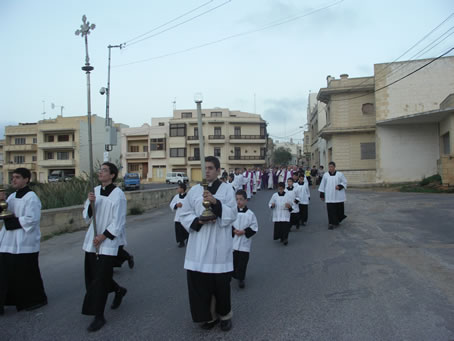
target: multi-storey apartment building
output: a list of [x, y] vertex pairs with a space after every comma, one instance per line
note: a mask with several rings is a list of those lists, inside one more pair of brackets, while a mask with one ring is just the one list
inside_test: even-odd
[[[22, 123], [18, 125], [5, 127], [4, 163], [3, 172], [3, 178], [9, 182], [13, 170], [19, 167], [25, 167], [31, 170], [33, 181], [46, 182], [51, 172], [55, 170], [62, 170], [67, 174], [82, 176], [89, 173], [88, 144], [88, 124], [86, 116], [63, 117], [59, 116], [55, 119], [47, 119], [32, 123]], [[105, 131], [105, 120], [93, 114], [92, 119], [93, 158], [95, 167], [104, 161]], [[120, 146], [116, 145], [109, 154], [111, 162], [120, 164]], [[119, 124], [113, 124], [117, 129], [117, 140], [119, 141], [119, 128], [127, 126]]]
[[3, 173], [4, 155], [4, 149], [3, 151], [4, 145], [4, 139], [1, 139], [0, 142], [0, 184], [1, 186], [4, 182]]
[[[146, 125], [139, 128], [131, 128], [122, 130], [122, 136], [125, 154], [123, 172], [129, 171], [139, 173], [142, 177], [154, 182], [163, 182], [167, 172], [176, 171], [186, 172], [192, 181], [201, 181], [199, 137], [197, 123], [197, 112], [194, 108], [186, 110], [174, 110], [172, 118], [153, 118], [152, 126]], [[205, 154], [218, 157], [222, 168], [228, 171], [232, 171], [237, 167], [242, 167], [264, 166], [266, 162], [267, 140], [266, 122], [259, 115], [222, 108], [202, 109], [203, 130]]]

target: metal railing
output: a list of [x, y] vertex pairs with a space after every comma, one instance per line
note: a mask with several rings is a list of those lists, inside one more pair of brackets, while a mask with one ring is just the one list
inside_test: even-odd
[[265, 160], [265, 156], [229, 156], [229, 160]]
[[265, 135], [230, 135], [230, 139], [264, 139], [266, 138]]
[[200, 161], [200, 156], [190, 156], [189, 158], [188, 156], [188, 161]]
[[209, 137], [208, 137], [210, 140], [215, 139], [225, 139], [225, 135], [209, 135]]

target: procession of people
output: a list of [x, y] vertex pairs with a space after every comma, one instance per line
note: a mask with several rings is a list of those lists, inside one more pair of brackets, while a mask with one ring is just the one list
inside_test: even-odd
[[[335, 162], [330, 162], [328, 172], [323, 172], [323, 166], [306, 169], [295, 165], [263, 168], [237, 168], [229, 174], [222, 174], [219, 159], [209, 155], [205, 158], [206, 186], [198, 184], [187, 190], [186, 184], [179, 184], [175, 195], [169, 205], [174, 215], [174, 227], [176, 243], [181, 248], [187, 247], [184, 262], [188, 291], [189, 307], [193, 321], [201, 324], [201, 328], [209, 330], [219, 323], [221, 330], [226, 331], [232, 329], [231, 278], [237, 279], [239, 289], [244, 289], [253, 236], [259, 231], [258, 221], [248, 204], [259, 191], [276, 190], [268, 204], [274, 226], [271, 237], [287, 247], [292, 226], [299, 229], [307, 224], [309, 215], [310, 187], [319, 184], [320, 199], [326, 202], [329, 230], [335, 229], [346, 218], [344, 205], [347, 181], [344, 175], [336, 169]], [[127, 202], [124, 192], [114, 184], [118, 174], [118, 168], [110, 162], [104, 162], [98, 172], [99, 185], [88, 195], [82, 214], [89, 227], [83, 240], [85, 286], [86, 292], [82, 302], [82, 314], [94, 317], [86, 329], [91, 333], [99, 330], [106, 324], [105, 307], [110, 293], [114, 293], [110, 309], [119, 309], [128, 291], [114, 280], [113, 268], [127, 261], [130, 268], [134, 268], [134, 257], [124, 249], [127, 244], [126, 231]], [[7, 199], [2, 192], [0, 199], [6, 200], [13, 215], [3, 217], [3, 225], [0, 231], [0, 315], [4, 315], [4, 307], [12, 305], [19, 311], [38, 309], [48, 303], [39, 267], [41, 201], [29, 186], [31, 175], [29, 169], [19, 168], [13, 172], [12, 185], [15, 190]]]

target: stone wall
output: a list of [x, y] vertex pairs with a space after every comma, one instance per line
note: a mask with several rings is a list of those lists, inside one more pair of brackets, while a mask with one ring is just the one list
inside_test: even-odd
[[442, 178], [442, 181], [443, 185], [450, 186], [454, 186], [454, 156], [442, 156], [439, 161], [439, 172]]
[[[41, 213], [41, 231], [42, 237], [47, 238], [53, 235], [68, 232], [72, 232], [86, 228], [87, 225], [82, 218], [83, 205], [71, 206], [70, 207], [44, 210]], [[168, 205], [173, 197], [176, 193], [176, 187], [156, 189], [129, 192], [125, 192], [127, 200], [128, 215], [133, 208], [141, 211], [145, 211], [150, 209]]]

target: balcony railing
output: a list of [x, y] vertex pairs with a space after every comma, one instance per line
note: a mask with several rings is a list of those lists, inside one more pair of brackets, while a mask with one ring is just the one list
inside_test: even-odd
[[207, 137], [211, 140], [214, 140], [225, 139], [225, 135], [209, 135], [209, 137]]
[[229, 160], [265, 160], [265, 156], [229, 156]]
[[148, 158], [148, 152], [128, 152], [126, 153], [126, 157], [127, 159], [142, 158]]
[[267, 137], [264, 135], [230, 135], [230, 139], [264, 139]]
[[188, 156], [188, 161], [200, 161], [200, 156], [190, 156], [189, 158]]
[[190, 140], [198, 140], [199, 138], [199, 136], [187, 136], [187, 139]]

